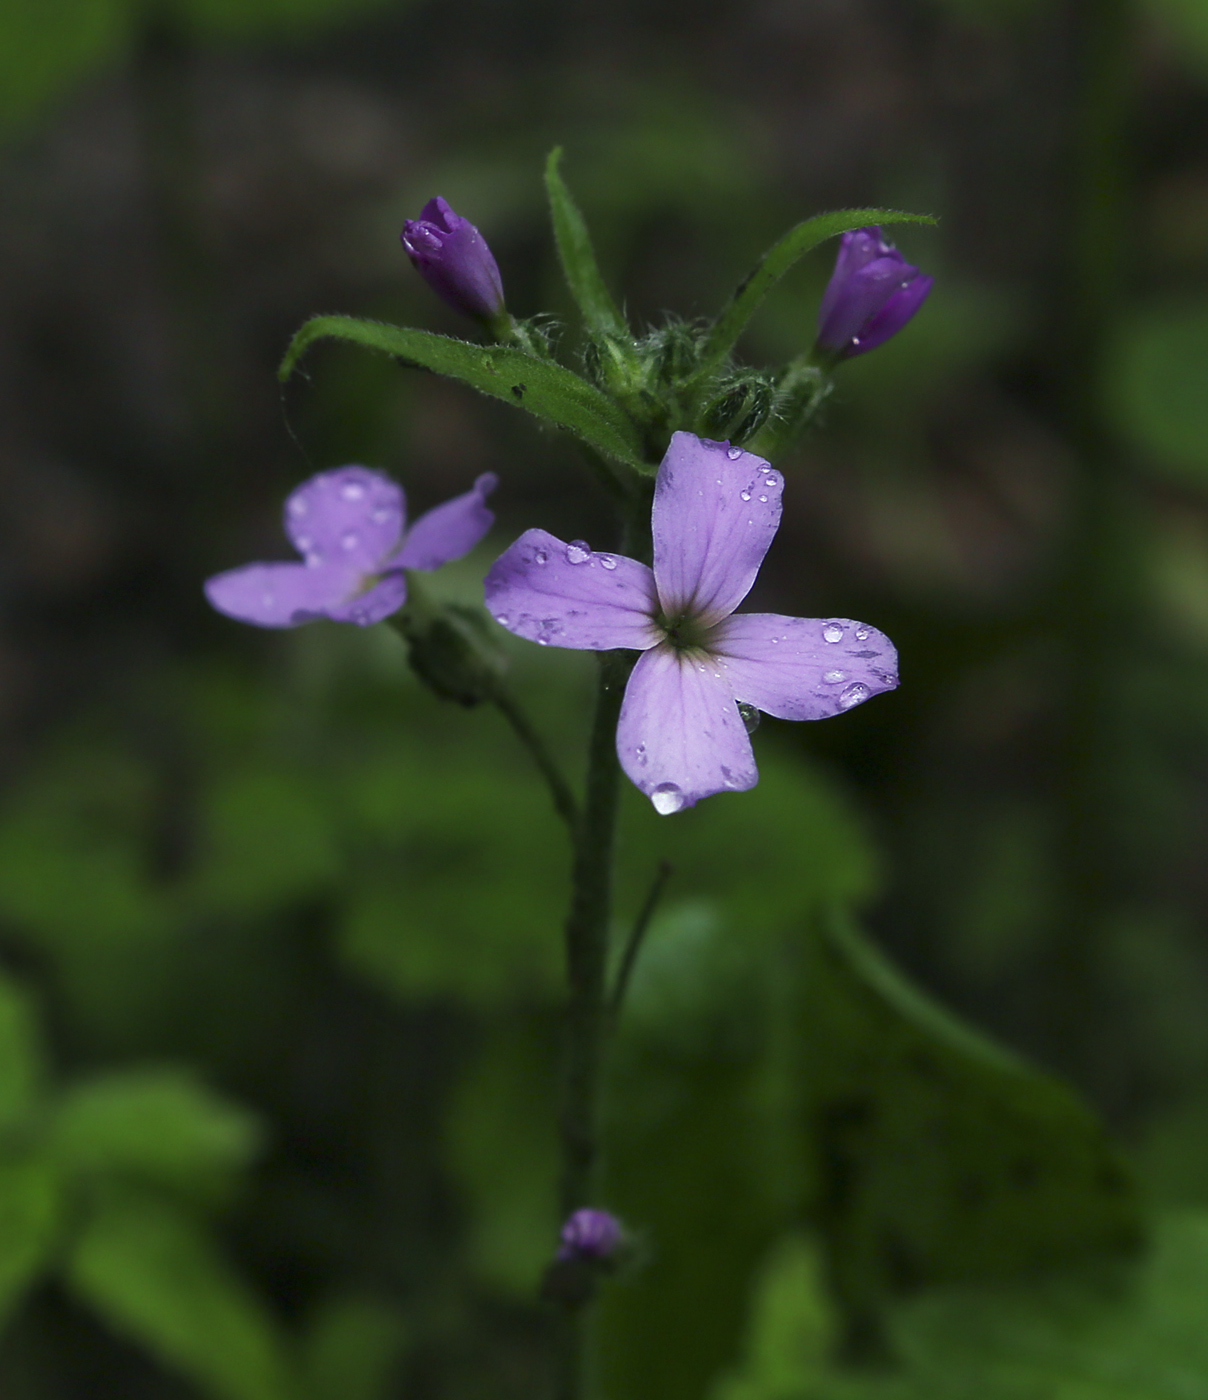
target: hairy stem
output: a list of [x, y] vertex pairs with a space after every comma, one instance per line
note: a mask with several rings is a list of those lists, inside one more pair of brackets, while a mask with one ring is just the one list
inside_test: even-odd
[[623, 1005], [629, 982], [646, 933], [665, 886], [672, 873], [672, 866], [665, 859], [660, 864], [639, 914], [632, 929], [624, 950], [609, 1000], [609, 1017], [615, 1022]]
[[510, 725], [521, 743], [525, 747], [548, 786], [555, 810], [567, 825], [573, 838], [578, 829], [580, 817], [576, 799], [557, 764], [526, 713], [508, 688], [501, 683], [492, 690], [491, 700]]

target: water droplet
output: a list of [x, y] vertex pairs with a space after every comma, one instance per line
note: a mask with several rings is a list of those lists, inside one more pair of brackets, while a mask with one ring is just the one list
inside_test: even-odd
[[360, 543], [360, 537], [356, 532], [350, 531], [344, 534], [341, 538], [341, 543], [343, 550], [350, 551], [357, 549]]
[[614, 556], [607, 554], [600, 554], [597, 557], [602, 567], [609, 571], [615, 570], [617, 566], [617, 561]]
[[857, 628], [854, 635], [858, 641], [866, 641], [870, 634], [870, 629], [864, 626], [862, 626]]
[[341, 490], [341, 494], [342, 498], [348, 501], [356, 501], [362, 499], [365, 494], [365, 489], [363, 485], [355, 482], [351, 482], [344, 485]]
[[839, 705], [846, 710], [864, 701], [870, 696], [871, 692], [868, 686], [858, 682], [849, 686], [839, 695]]
[[565, 555], [567, 562], [573, 565], [579, 565], [585, 563], [591, 558], [592, 552], [589, 546], [583, 541], [573, 541], [566, 546]]
[[509, 617], [505, 614], [497, 614], [495, 617], [496, 622], [506, 627], [509, 623]]
[[535, 562], [539, 565], [546, 565], [548, 556], [545, 551], [538, 550], [534, 556]]
[[760, 495], [758, 500], [762, 503], [767, 503], [768, 499], [769, 499], [767, 495]]
[[829, 670], [823, 674], [823, 680], [829, 684], [838, 684], [842, 682], [846, 679], [846, 673], [840, 670]]
[[309, 506], [307, 500], [301, 497], [295, 497], [290, 499], [288, 506], [290, 514], [299, 518], [305, 516], [309, 510]]
[[745, 502], [749, 502], [752, 497], [752, 492], [745, 490], [740, 493], [741, 499]]
[[844, 634], [844, 630], [841, 625], [832, 622], [827, 624], [823, 630], [823, 638], [828, 643], [834, 644], [840, 642], [843, 638]]
[[[738, 702], [737, 707], [745, 728], [748, 734], [752, 733], [758, 728], [761, 718], [761, 713], [757, 707], [746, 702]], [[727, 770], [723, 769], [723, 775], [727, 774]]]
[[635, 752], [635, 757], [640, 765], [644, 767], [648, 762], [648, 757], [646, 745], [642, 744], [636, 747]]
[[727, 450], [727, 455], [730, 460], [738, 460], [742, 455], [742, 449], [732, 446]]
[[305, 553], [309, 551], [313, 543], [312, 539], [307, 536], [298, 536], [295, 542], [297, 547], [301, 552]]
[[379, 507], [372, 512], [371, 518], [374, 523], [379, 524], [385, 524], [390, 518], [391, 512], [385, 508]]
[[780, 484], [780, 480], [774, 471], [769, 470], [764, 483], [770, 489], [774, 489]]
[[547, 646], [550, 644], [548, 638], [539, 636], [536, 639], [537, 644], [543, 646]]
[[676, 813], [684, 807], [685, 799], [682, 791], [675, 783], [664, 783], [655, 787], [649, 795], [653, 806], [660, 815], [668, 815]]

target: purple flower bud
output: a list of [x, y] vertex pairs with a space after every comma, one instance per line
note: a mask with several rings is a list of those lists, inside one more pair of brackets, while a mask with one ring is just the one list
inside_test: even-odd
[[623, 1232], [620, 1222], [607, 1211], [591, 1208], [583, 1208], [574, 1212], [564, 1224], [560, 1233], [561, 1245], [557, 1254], [558, 1260], [603, 1260], [613, 1254], [622, 1239]]
[[473, 318], [487, 322], [498, 320], [505, 312], [503, 289], [498, 266], [485, 240], [474, 225], [454, 212], [443, 198], [436, 196], [425, 205], [418, 220], [407, 220], [401, 235], [402, 244], [420, 274], [434, 291], [453, 308]]
[[819, 308], [817, 343], [836, 357], [846, 358], [867, 352], [885, 342], [905, 326], [922, 305], [930, 291], [934, 280], [906, 262], [898, 251], [884, 241], [879, 227], [868, 227], [843, 234], [835, 268]]

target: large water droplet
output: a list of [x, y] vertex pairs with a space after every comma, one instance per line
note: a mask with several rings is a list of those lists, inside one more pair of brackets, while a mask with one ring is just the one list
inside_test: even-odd
[[597, 557], [602, 567], [609, 571], [615, 570], [617, 566], [617, 561], [614, 556], [607, 554], [600, 554]]
[[823, 638], [828, 643], [834, 644], [839, 642], [843, 639], [844, 633], [843, 627], [836, 623], [827, 623], [823, 630]]
[[867, 640], [870, 634], [870, 628], [863, 626], [857, 628], [854, 635], [858, 641], [863, 641]]
[[589, 546], [583, 541], [573, 541], [566, 546], [565, 554], [567, 562], [573, 565], [579, 565], [588, 561], [591, 557], [592, 552]]
[[353, 531], [347, 531], [341, 538], [341, 544], [344, 550], [349, 551], [355, 550], [360, 545], [360, 539], [358, 534]]
[[742, 455], [742, 449], [732, 446], [727, 450], [727, 455], [730, 460], [738, 460]]
[[761, 713], [757, 707], [746, 702], [737, 702], [738, 711], [748, 734], [752, 733], [758, 728], [761, 718]]
[[823, 674], [823, 680], [829, 684], [838, 684], [843, 682], [846, 678], [846, 673], [840, 670], [829, 670]]
[[745, 502], [749, 502], [752, 497], [752, 493], [750, 491], [744, 490], [740, 493], [741, 499]]
[[871, 693], [867, 685], [858, 682], [851, 685], [839, 695], [839, 705], [846, 710], [868, 699]]
[[684, 807], [685, 799], [682, 791], [675, 783], [664, 783], [655, 787], [649, 795], [653, 806], [660, 815], [668, 815], [676, 813]]
[[342, 498], [348, 501], [357, 501], [363, 498], [365, 494], [365, 489], [363, 485], [355, 482], [351, 482], [344, 485], [341, 490], [341, 494]]

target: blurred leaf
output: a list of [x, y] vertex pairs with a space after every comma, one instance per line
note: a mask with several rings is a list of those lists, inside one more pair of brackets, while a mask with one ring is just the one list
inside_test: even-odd
[[545, 177], [558, 251], [565, 277], [589, 331], [593, 333], [603, 332], [618, 336], [627, 336], [629, 329], [601, 276], [586, 224], [579, 209], [561, 177], [559, 166], [563, 150], [559, 147], [551, 152], [547, 161]]
[[16, 982], [0, 973], [0, 1133], [21, 1123], [38, 1101], [43, 1087], [44, 1071], [44, 1055], [39, 1028], [30, 999]]
[[866, 941], [848, 919], [834, 914], [810, 943], [800, 1021], [806, 1115], [816, 1166], [813, 1212], [828, 1252], [832, 1283], [854, 1329], [873, 1328], [879, 1307], [891, 1296], [948, 1282], [1010, 1278], [1128, 1253], [1140, 1245], [1141, 1227], [1135, 1189], [1094, 1116], [1065, 1086], [983, 1039], [913, 987]]
[[342, 1295], [326, 1300], [311, 1318], [301, 1347], [305, 1400], [385, 1400], [392, 1392], [394, 1376], [409, 1339], [409, 1329], [398, 1307], [369, 1296]]
[[147, 1348], [168, 1368], [186, 1377], [212, 1400], [294, 1400], [297, 1394], [278, 1327], [262, 1303], [222, 1257], [209, 1233], [194, 1220], [149, 1195], [110, 1201], [86, 1223], [68, 1262], [68, 1280], [79, 1297], [95, 1309], [118, 1333]]
[[862, 227], [906, 222], [935, 224], [935, 217], [875, 209], [858, 209], [822, 214], [798, 224], [773, 246], [740, 284], [717, 318], [705, 341], [698, 373], [701, 377], [716, 369], [730, 352], [753, 315], [772, 288], [800, 258], [831, 237]]
[[1208, 1097], [1197, 1096], [1162, 1113], [1149, 1125], [1139, 1146], [1132, 1155], [1140, 1177], [1149, 1195], [1164, 1205], [1208, 1207]]
[[366, 12], [383, 8], [388, 3], [397, 9], [403, 0], [173, 0], [181, 18], [202, 37], [235, 38], [264, 34], [286, 35], [305, 32], [320, 25], [354, 21]]
[[1202, 77], [1208, 74], [1208, 4], [1203, 0], [1145, 0], [1145, 9], [1164, 22], [1175, 42], [1169, 46], [1170, 56]]
[[1104, 392], [1107, 408], [1121, 430], [1163, 470], [1200, 486], [1208, 482], [1208, 396], [1203, 392], [1208, 375], [1208, 305], [1187, 299], [1178, 304], [1158, 305], [1128, 318], [1121, 326], [1106, 366]]
[[51, 1261], [58, 1237], [61, 1215], [61, 1201], [58, 1178], [49, 1162], [39, 1155], [0, 1157], [0, 1328], [4, 1324], [25, 1293]]
[[154, 1185], [204, 1202], [229, 1191], [237, 1175], [249, 1165], [260, 1147], [261, 1131], [250, 1114], [211, 1091], [186, 1072], [162, 1069], [114, 1073], [71, 1088], [64, 1096], [52, 1122], [50, 1144], [54, 1156], [66, 1172], [92, 1177], [122, 1179]]
[[187, 892], [206, 910], [255, 915], [313, 896], [331, 883], [340, 866], [329, 804], [304, 776], [280, 764], [217, 773], [203, 795], [201, 855]]
[[639, 436], [632, 422], [612, 400], [567, 368], [508, 347], [482, 346], [419, 330], [341, 316], [318, 316], [305, 323], [295, 336], [279, 369], [279, 379], [287, 380], [304, 352], [316, 341], [328, 337], [352, 342], [396, 357], [408, 365], [455, 378], [488, 395], [528, 411], [544, 421], [566, 430], [612, 459], [645, 470]]
[[548, 1017], [514, 1015], [489, 1026], [471, 1064], [450, 1101], [445, 1133], [449, 1165], [470, 1206], [469, 1252], [472, 1264], [479, 1276], [504, 1292], [531, 1299], [557, 1242], [557, 1196], [558, 1158], [556, 1131], [557, 1036]]

